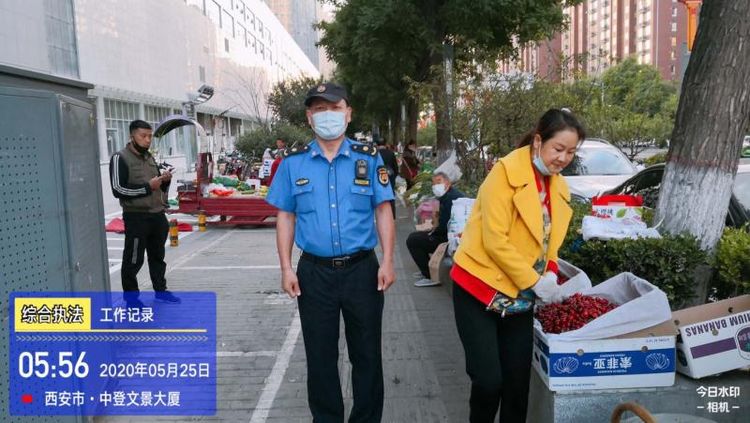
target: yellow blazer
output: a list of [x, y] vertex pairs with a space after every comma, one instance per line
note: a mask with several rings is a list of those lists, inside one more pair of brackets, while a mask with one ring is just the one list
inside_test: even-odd
[[[478, 195], [464, 230], [459, 247], [454, 256], [454, 263], [495, 289], [511, 297], [517, 297], [520, 290], [527, 289], [536, 283], [540, 276], [532, 267], [542, 251], [543, 233], [542, 210], [531, 161], [530, 147], [526, 146], [515, 150], [501, 159], [493, 168], [480, 187]], [[546, 258], [557, 261], [558, 249], [564, 240], [572, 213], [569, 203], [570, 196], [567, 184], [561, 175], [552, 175], [550, 179], [551, 230]]]

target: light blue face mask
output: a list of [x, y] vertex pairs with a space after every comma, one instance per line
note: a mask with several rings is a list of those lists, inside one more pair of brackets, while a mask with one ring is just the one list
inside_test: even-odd
[[312, 116], [313, 129], [320, 139], [325, 141], [330, 140], [335, 140], [345, 133], [347, 125], [345, 112], [329, 111], [322, 111], [314, 114]]
[[533, 159], [533, 164], [539, 172], [541, 174], [545, 176], [548, 176], [553, 175], [552, 174], [543, 161], [540, 155], [538, 153]]

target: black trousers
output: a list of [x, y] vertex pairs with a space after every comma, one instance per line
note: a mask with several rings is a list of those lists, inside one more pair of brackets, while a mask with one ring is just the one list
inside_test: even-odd
[[414, 261], [425, 278], [430, 278], [429, 267], [429, 255], [433, 253], [441, 243], [446, 241], [437, 239], [429, 235], [429, 232], [425, 231], [417, 231], [411, 233], [406, 240], [407, 247]]
[[378, 261], [374, 253], [348, 267], [335, 269], [301, 258], [298, 264], [297, 272], [301, 293], [298, 302], [307, 362], [307, 374], [308, 399], [314, 423], [344, 423], [344, 407], [338, 368], [338, 348], [340, 315], [344, 318], [346, 342], [352, 369], [353, 403], [349, 422], [380, 422], [383, 408], [384, 392], [381, 345], [384, 296], [377, 288]]
[[147, 253], [150, 277], [155, 291], [166, 291], [166, 283], [165, 274], [166, 270], [165, 255], [165, 245], [168, 235], [169, 226], [164, 213], [143, 213], [125, 212], [123, 216], [125, 228], [125, 243], [122, 261], [121, 276], [123, 291], [139, 291], [137, 275], [144, 262], [144, 253]]
[[529, 312], [502, 317], [497, 313], [485, 310], [485, 306], [454, 282], [453, 291], [454, 310], [457, 328], [465, 352], [466, 370], [472, 382], [470, 401], [470, 423], [493, 423], [500, 405], [500, 423], [524, 423], [526, 420], [533, 340], [533, 312]]

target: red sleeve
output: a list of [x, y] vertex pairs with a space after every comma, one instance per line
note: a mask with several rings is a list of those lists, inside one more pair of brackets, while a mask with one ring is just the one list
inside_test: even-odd
[[559, 269], [558, 265], [556, 261], [549, 260], [547, 264], [547, 271], [550, 271], [559, 276]]
[[475, 298], [485, 305], [489, 305], [497, 292], [497, 291], [456, 264], [451, 267], [450, 275], [453, 281]]
[[280, 163], [281, 163], [281, 157], [279, 156], [272, 162], [268, 184], [270, 186]]

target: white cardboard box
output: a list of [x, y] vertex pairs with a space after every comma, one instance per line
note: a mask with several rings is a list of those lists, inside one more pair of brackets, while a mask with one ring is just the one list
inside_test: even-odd
[[750, 295], [743, 296], [680, 310], [673, 313], [673, 323], [679, 332], [677, 343], [677, 371], [695, 379], [750, 365]]
[[550, 390], [557, 391], [672, 386], [675, 379], [675, 341], [674, 326], [670, 321], [651, 328], [616, 338], [597, 340], [560, 341], [551, 339], [535, 326], [533, 356], [532, 361], [534, 367]]
[[[675, 373], [675, 347], [676, 329], [670, 320], [658, 325], [614, 338], [591, 340], [561, 340], [550, 337], [541, 330], [539, 325], [535, 324], [534, 332], [533, 365], [546, 385], [553, 391], [562, 391], [668, 386], [674, 385]], [[561, 287], [568, 295], [581, 290], [580, 286], [570, 289], [565, 285], [580, 285], [576, 281], [583, 278], [591, 286], [586, 274], [571, 264], [560, 260], [560, 272], [572, 278]]]

